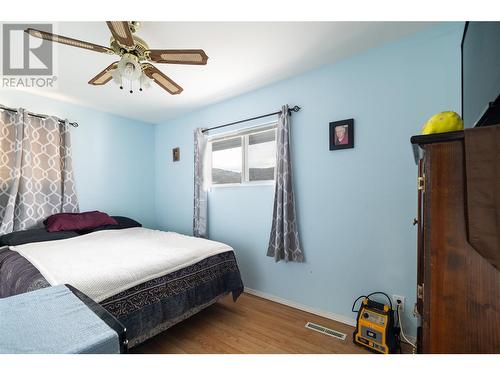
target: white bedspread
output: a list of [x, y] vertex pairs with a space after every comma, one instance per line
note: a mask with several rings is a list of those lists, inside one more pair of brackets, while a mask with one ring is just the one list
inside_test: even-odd
[[69, 284], [80, 290], [94, 300], [100, 302], [120, 292], [147, 281], [193, 264], [213, 255], [234, 250], [229, 246], [218, 242], [187, 236], [172, 232], [166, 232], [142, 228], [132, 228], [128, 229], [100, 231], [68, 239], [34, 243], [10, 247], [32, 263], [51, 285]]

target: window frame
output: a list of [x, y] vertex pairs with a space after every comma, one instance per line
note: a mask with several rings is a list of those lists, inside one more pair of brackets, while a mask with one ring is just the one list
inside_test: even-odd
[[[207, 162], [208, 170], [208, 174], [207, 176], [209, 181], [208, 185], [210, 189], [214, 188], [235, 187], [274, 185], [276, 180], [276, 162], [274, 168], [274, 175], [272, 180], [249, 181], [248, 149], [249, 143], [248, 139], [250, 135], [256, 134], [273, 130], [275, 137], [275, 143], [277, 140], [277, 121], [272, 121], [266, 123], [233, 131], [221, 133], [209, 136], [207, 144], [208, 152]], [[242, 159], [241, 182], [237, 183], [213, 184], [212, 181], [212, 162], [213, 156], [212, 147], [212, 143], [217, 141], [233, 139], [234, 138], [241, 138], [241, 154]]]

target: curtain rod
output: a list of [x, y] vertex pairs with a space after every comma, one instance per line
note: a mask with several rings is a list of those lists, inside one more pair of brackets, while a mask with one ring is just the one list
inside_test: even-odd
[[[208, 131], [217, 129], [237, 124], [254, 120], [258, 119], [275, 115], [281, 114], [281, 111], [271, 113], [267, 114], [245, 119], [230, 123], [213, 127], [202, 130], [202, 133], [208, 132]], [[293, 112], [297, 112], [301, 109], [298, 105], [288, 109], [289, 115]]]
[[[26, 111], [27, 114], [33, 117], [35, 117], [45, 119], [49, 117], [54, 117], [60, 122], [65, 122], [65, 120], [63, 120], [54, 116], [42, 115], [37, 114]], [[1, 111], [2, 110], [5, 110], [11, 112], [18, 112], [18, 110], [0, 106]], [[80, 125], [76, 122], [68, 122], [68, 124], [75, 128], [79, 126]]]

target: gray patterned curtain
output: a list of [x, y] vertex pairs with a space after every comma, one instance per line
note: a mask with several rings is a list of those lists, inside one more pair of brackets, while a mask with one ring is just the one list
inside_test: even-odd
[[200, 127], [194, 131], [194, 201], [193, 224], [193, 236], [198, 237], [207, 238], [208, 203], [206, 198], [208, 197], [206, 175], [206, 162], [207, 137]]
[[294, 192], [293, 187], [292, 164], [290, 152], [289, 135], [289, 115], [288, 106], [283, 106], [279, 119], [277, 127], [277, 152], [275, 193], [272, 226], [268, 248], [267, 255], [274, 258], [277, 261], [283, 260], [287, 261], [304, 262], [304, 257], [300, 246], [296, 214]]
[[4, 110], [0, 108], [0, 234], [39, 227], [44, 219], [52, 214], [64, 212], [78, 212], [79, 208], [75, 189], [72, 169], [70, 135], [68, 122], [60, 122], [56, 117], [41, 118], [30, 116], [25, 110], [21, 109], [16, 112]]

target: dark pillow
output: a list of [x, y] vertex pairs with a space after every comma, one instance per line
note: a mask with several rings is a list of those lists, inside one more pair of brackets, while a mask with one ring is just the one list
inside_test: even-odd
[[124, 229], [136, 227], [142, 227], [142, 224], [130, 218], [121, 216], [112, 216], [112, 218], [116, 220], [119, 228], [116, 229]]
[[34, 229], [14, 232], [0, 236], [0, 246], [13, 246], [20, 245], [33, 242], [40, 242], [56, 240], [65, 239], [75, 237], [79, 235], [76, 231], [72, 231], [48, 232], [45, 228], [40, 228], [38, 229]]
[[71, 230], [81, 230], [95, 228], [105, 225], [118, 225], [117, 221], [105, 213], [98, 211], [89, 211], [91, 212], [75, 213], [62, 213], [49, 216], [44, 222], [47, 231], [52, 232]]
[[86, 229], [76, 231], [80, 234], [86, 234], [102, 230], [126, 229], [129, 228], [138, 227], [142, 227], [142, 224], [130, 218], [121, 216], [110, 216], [114, 219], [115, 219], [118, 224], [116, 225], [106, 225], [95, 228]]

